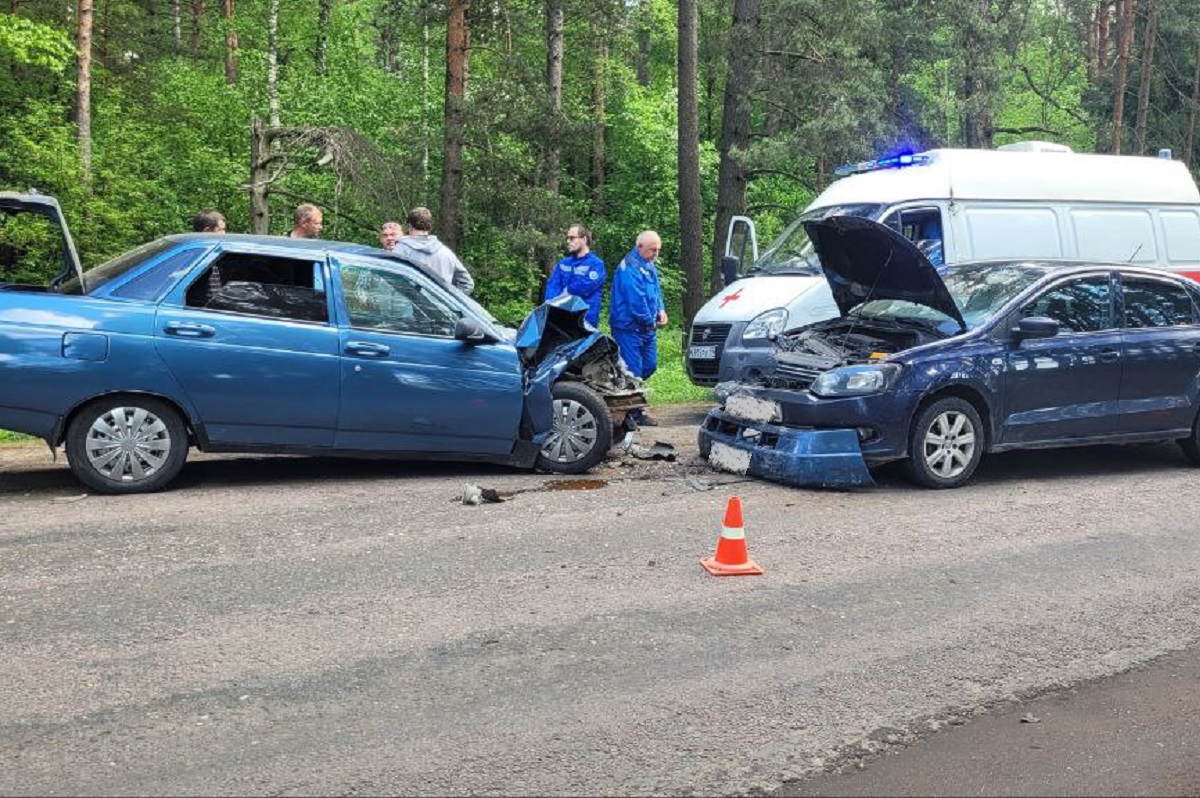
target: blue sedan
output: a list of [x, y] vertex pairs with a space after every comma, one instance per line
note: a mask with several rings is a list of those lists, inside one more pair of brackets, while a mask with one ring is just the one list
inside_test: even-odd
[[[181, 471], [190, 446], [213, 452], [257, 452], [490, 461], [563, 473], [585, 472], [604, 458], [628, 411], [646, 404], [641, 385], [621, 364], [614, 342], [584, 323], [585, 303], [570, 298], [540, 306], [517, 331], [504, 327], [472, 299], [416, 266], [380, 250], [352, 244], [273, 237], [197, 234], [166, 236], [84, 273], [64, 228], [64, 268], [48, 287], [0, 282], [0, 428], [42, 437], [52, 448], [63, 444], [73, 473], [88, 487], [103, 494], [161, 490]], [[0, 193], [0, 209], [62, 217], [51, 198]]]
[[904, 236], [869, 220], [837, 217], [810, 224], [809, 230], [842, 317], [787, 332], [775, 344], [776, 373], [761, 384], [725, 383], [718, 387], [722, 405], [710, 412], [699, 433], [700, 452], [719, 468], [799, 485], [842, 487], [871, 484], [871, 467], [902, 459], [912, 481], [931, 488], [954, 488], [969, 481], [985, 452], [1092, 444], [1176, 440], [1189, 464], [1200, 465], [1200, 285], [1175, 274], [1118, 264], [1011, 261], [961, 264], [938, 271]]

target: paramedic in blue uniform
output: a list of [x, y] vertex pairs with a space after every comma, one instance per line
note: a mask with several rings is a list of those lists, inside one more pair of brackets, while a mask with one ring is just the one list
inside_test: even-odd
[[606, 267], [601, 259], [589, 249], [592, 239], [591, 231], [582, 225], [574, 224], [567, 231], [567, 249], [569, 254], [557, 263], [546, 284], [544, 299], [551, 300], [565, 293], [578, 296], [590, 306], [585, 318], [593, 327], [598, 329], [603, 287], [607, 276]]
[[[642, 379], [648, 379], [657, 369], [657, 330], [668, 323], [658, 272], [654, 263], [661, 249], [661, 237], [651, 229], [638, 234], [635, 246], [616, 268], [611, 291], [609, 318], [612, 335], [616, 341], [623, 361], [633, 374]], [[636, 420], [640, 425], [656, 426], [657, 422], [641, 412]]]

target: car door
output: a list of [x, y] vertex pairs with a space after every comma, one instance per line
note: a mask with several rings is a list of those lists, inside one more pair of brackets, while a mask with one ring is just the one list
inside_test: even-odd
[[1190, 429], [1195, 413], [1196, 394], [1200, 378], [1200, 331], [1196, 308], [1188, 291], [1176, 281], [1150, 276], [1124, 274], [1121, 279], [1124, 329], [1123, 339], [1124, 363], [1120, 391], [1121, 430], [1126, 433]]
[[339, 365], [337, 328], [330, 322], [324, 277], [324, 252], [269, 251], [249, 246], [222, 246], [192, 271], [192, 278], [171, 292], [158, 308], [154, 333], [156, 348], [190, 401], [212, 446], [247, 446], [321, 448], [332, 447], [337, 418]]
[[1010, 329], [1023, 316], [1049, 317], [1059, 322], [1059, 333], [1049, 338], [1012, 341], [1005, 351], [1002, 399], [1001, 443], [1031, 443], [1089, 437], [1117, 432], [1117, 405], [1121, 375], [1121, 334], [1113, 320], [1113, 287], [1108, 272], [1069, 279], [1047, 288], [1008, 320]]
[[339, 300], [341, 371], [341, 404], [335, 446], [342, 450], [496, 455], [510, 452], [517, 437], [523, 403], [523, 377], [515, 347], [508, 341], [469, 343], [454, 338], [455, 323], [468, 312], [448, 291], [414, 267], [390, 261], [382, 262], [346, 257], [333, 261]]

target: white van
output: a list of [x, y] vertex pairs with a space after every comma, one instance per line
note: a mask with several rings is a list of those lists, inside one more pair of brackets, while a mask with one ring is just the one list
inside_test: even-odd
[[916, 242], [935, 265], [993, 258], [1059, 258], [1130, 263], [1173, 270], [1200, 279], [1200, 192], [1186, 166], [1163, 151], [1155, 157], [1078, 154], [1059, 144], [1025, 142], [992, 150], [938, 149], [842, 167], [836, 173], [848, 175], [831, 183], [759, 258], [753, 222], [740, 216], [731, 224], [726, 249], [726, 287], [701, 307], [692, 324], [685, 359], [690, 379], [699, 386], [743, 378], [771, 370], [771, 342], [778, 333], [838, 314], [801, 222], [833, 215], [858, 215], [888, 224]]

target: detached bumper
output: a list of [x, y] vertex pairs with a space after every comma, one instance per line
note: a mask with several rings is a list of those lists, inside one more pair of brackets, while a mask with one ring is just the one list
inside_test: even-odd
[[699, 430], [699, 447], [712, 467], [726, 471], [754, 476], [794, 486], [844, 488], [874, 485], [861, 451], [856, 431], [852, 429], [801, 429], [748, 420], [730, 415], [718, 408], [709, 412]]

